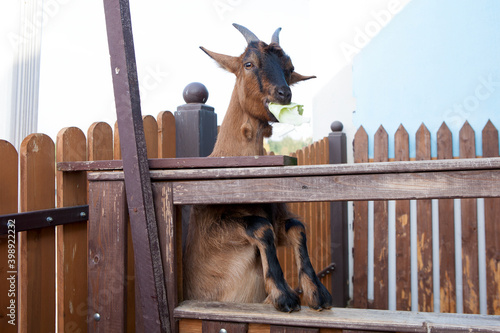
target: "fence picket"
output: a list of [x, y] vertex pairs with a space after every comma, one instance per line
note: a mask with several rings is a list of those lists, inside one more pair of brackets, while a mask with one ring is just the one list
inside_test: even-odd
[[[419, 311], [432, 312], [434, 308], [433, 277], [432, 234], [432, 200], [417, 200], [417, 259], [418, 281], [418, 295]], [[416, 133], [416, 160], [431, 160], [431, 145], [430, 143], [431, 137], [430, 133], [423, 123]]]
[[[55, 230], [52, 226], [47, 228], [22, 232], [19, 237], [19, 251], [20, 255], [19, 262], [19, 332], [55, 332], [55, 314], [56, 310], [55, 293]], [[55, 146], [51, 138], [43, 134], [31, 134], [23, 140], [20, 150], [21, 184], [20, 188], [21, 200], [21, 212], [36, 210], [54, 208], [55, 204]]]
[[[330, 210], [330, 206], [329, 202], [321, 202], [321, 218], [319, 222], [322, 227], [322, 239], [320, 243], [322, 245], [323, 257], [323, 264], [321, 268], [322, 269], [330, 264], [332, 261], [330, 246], [331, 242], [331, 225]], [[320, 164], [329, 164], [329, 141], [327, 136], [320, 141]], [[332, 274], [328, 274], [324, 280], [324, 285], [328, 287], [332, 285]]]
[[[57, 255], [56, 260], [57, 268], [57, 285], [58, 331], [63, 332], [79, 330], [87, 331], [86, 315], [87, 303], [87, 274], [82, 274], [82, 267], [87, 267], [87, 222], [56, 226], [56, 239]], [[87, 204], [87, 181], [85, 172], [68, 172], [57, 171], [57, 207], [65, 207], [79, 205]], [[78, 161], [86, 161], [86, 137], [79, 128], [69, 127], [61, 130], [58, 134], [56, 140], [56, 154], [57, 162]]]
[[[13, 145], [6, 141], [0, 139], [0, 156], [2, 156], [2, 163], [0, 163], [0, 188], [3, 188], [0, 192], [0, 215], [7, 214], [17, 213], [18, 209], [18, 154]], [[9, 297], [10, 283], [6, 283], [11, 275], [7, 272], [16, 270], [16, 264], [13, 266], [9, 266], [9, 238], [12, 245], [12, 241], [16, 241], [16, 235], [2, 235], [0, 238], [0, 281], [3, 281], [0, 284], [0, 332], [11, 333], [16, 332], [17, 322], [17, 318], [8, 316], [12, 313], [8, 308], [10, 305], [10, 299], [15, 299]], [[8, 323], [11, 319], [15, 319], [16, 326]], [[19, 312], [17, 305], [13, 310], [14, 315]], [[18, 285], [17, 276], [16, 277], [15, 283]], [[14, 251], [19, 244], [15, 244]]]
[[[462, 250], [463, 284], [463, 309], [464, 313], [479, 314], [479, 284], [477, 230], [477, 199], [461, 199]], [[460, 158], [475, 158], [475, 133], [469, 123], [466, 121], [459, 134], [459, 146]]]
[[[487, 300], [487, 313], [493, 315], [500, 315], [500, 262], [498, 254], [500, 247], [500, 223], [497, 222], [500, 215], [500, 198], [484, 198], [485, 214], [485, 237], [486, 259]], [[483, 157], [499, 157], [499, 135], [497, 130], [491, 121], [488, 121], [482, 132]]]
[[146, 115], [148, 116], [143, 116], [143, 123], [147, 149], [147, 158], [158, 158], [158, 126], [156, 121], [154, 117], [150, 115]]
[[[375, 238], [374, 247], [374, 298], [371, 307], [378, 309], [388, 309], [388, 201], [376, 201], [374, 204], [374, 240]], [[388, 135], [383, 126], [380, 126], [374, 137], [374, 162], [388, 162]]]
[[[354, 235], [354, 244], [356, 244], [353, 250], [354, 269], [353, 276], [353, 306], [357, 308], [367, 308], [367, 277], [368, 255], [367, 248], [368, 234], [367, 230], [368, 220], [368, 201], [358, 201], [354, 203], [354, 219], [353, 223]], [[364, 163], [368, 162], [368, 136], [363, 127], [360, 127], [354, 137], [354, 163]]]
[[[456, 282], [455, 259], [455, 237], [454, 214], [454, 199], [440, 199], [438, 204], [439, 206], [439, 251], [440, 273], [440, 312], [456, 313]], [[453, 159], [452, 140], [452, 134], [447, 125], [443, 122], [437, 133], [437, 159]]]
[[88, 142], [88, 161], [109, 160], [113, 159], [113, 134], [112, 129], [110, 125], [104, 122], [94, 122], [89, 128], [87, 132]]
[[176, 158], [176, 141], [175, 118], [171, 111], [163, 111], [158, 114], [157, 118], [158, 130], [158, 158]]
[[[410, 222], [410, 200], [398, 200], [396, 203], [396, 236], [397, 234], [396, 244], [396, 310], [411, 311], [411, 275]], [[407, 132], [403, 125], [400, 125], [394, 137], [395, 157], [395, 161], [409, 161], [409, 137]]]
[[117, 120], [114, 125], [113, 146], [113, 159], [116, 160], [121, 160], [121, 149], [120, 142], [118, 125]]

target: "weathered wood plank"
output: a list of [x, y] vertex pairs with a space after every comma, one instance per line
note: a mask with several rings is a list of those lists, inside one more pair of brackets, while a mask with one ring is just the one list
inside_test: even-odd
[[[479, 282], [477, 230], [477, 199], [461, 199], [462, 244], [463, 290], [463, 309], [464, 313], [479, 313]], [[461, 158], [475, 158], [475, 132], [467, 121], [459, 132], [459, 150]]]
[[[17, 303], [16, 295], [10, 294], [11, 284], [9, 281], [13, 281], [17, 286], [18, 282], [17, 274], [15, 274], [14, 280], [6, 280], [11, 277], [11, 272], [18, 271], [18, 258], [16, 252], [18, 248], [17, 236], [14, 232], [16, 227], [14, 220], [14, 225], [7, 230], [8, 234], [0, 236], [0, 282], [0, 316], [0, 332], [11, 333], [17, 332], [18, 323], [19, 303], [11, 305], [11, 300]], [[18, 154], [13, 145], [6, 141], [0, 139], [0, 156], [2, 156], [2, 163], [0, 163], [0, 182], [2, 190], [0, 192], [0, 215], [17, 213], [18, 209]]]
[[[410, 202], [406, 200], [396, 202], [396, 291], [396, 310], [411, 310], [411, 253], [410, 246], [411, 242], [410, 231]], [[409, 161], [409, 137], [407, 132], [404, 127], [400, 125], [394, 137], [395, 153], [395, 161]]]
[[290, 314], [278, 312], [269, 304], [249, 304], [185, 301], [176, 308], [174, 314], [177, 319], [196, 319], [220, 321], [229, 321], [241, 323], [254, 323], [278, 325], [293, 327], [325, 328], [393, 332], [500, 332], [499, 316], [448, 314], [379, 310], [370, 310], [346, 308], [336, 308], [332, 310], [325, 310], [321, 312], [313, 311], [304, 306], [301, 311]]
[[[387, 201], [376, 201], [374, 204], [374, 265], [374, 298], [371, 307], [377, 309], [388, 309], [388, 205]], [[388, 134], [381, 125], [374, 136], [374, 162], [388, 162]]]
[[[485, 216], [485, 236], [487, 287], [487, 308], [488, 314], [495, 314], [500, 315], [500, 223], [497, 222], [500, 215], [500, 199], [496, 198], [484, 198]], [[483, 153], [483, 157], [499, 157], [499, 140], [498, 131], [489, 120], [482, 133]]]
[[202, 323], [202, 332], [207, 332], [205, 333], [214, 332], [221, 332], [222, 328], [226, 330], [226, 332], [243, 333], [247, 333], [248, 328], [248, 324], [244, 323], [236, 323], [220, 321], [215, 321], [203, 320]]
[[[353, 306], [359, 308], [367, 308], [368, 303], [367, 294], [367, 285], [368, 247], [368, 202], [364, 201], [354, 203], [354, 216], [353, 227], [354, 235], [353, 258], [354, 262], [353, 275]], [[368, 163], [368, 135], [362, 126], [355, 135], [354, 142], [354, 163]]]
[[183, 268], [181, 267], [178, 268], [176, 258], [181, 255], [176, 244], [176, 218], [175, 209], [173, 202], [172, 183], [153, 183], [153, 192], [159, 235], [160, 247], [164, 273], [166, 283], [167, 299], [170, 317], [171, 328], [172, 332], [177, 332], [177, 324], [173, 316], [173, 309], [177, 306], [178, 300], [177, 280], [178, 276], [178, 270]]
[[[247, 167], [282, 166], [296, 165], [296, 161], [293, 157], [276, 155], [270, 156], [252, 156], [230, 157], [196, 157], [174, 158], [149, 158], [148, 162], [150, 169], [172, 169], [211, 168], [218, 168], [223, 167], [227, 168], [236, 167], [236, 168]], [[92, 171], [123, 170], [123, 164], [121, 160], [107, 160], [105, 161], [71, 162], [62, 162], [58, 163], [58, 171]]]
[[319, 329], [317, 328], [296, 327], [290, 327], [278, 325], [272, 325], [270, 328], [270, 333], [319, 333]]
[[[81, 268], [87, 266], [87, 221], [66, 225], [56, 226], [56, 239], [57, 255], [56, 259], [57, 271], [57, 284], [58, 332], [74, 331], [78, 330], [87, 331], [86, 313], [82, 310], [88, 307], [87, 300], [88, 295], [87, 284], [87, 274], [82, 274]], [[57, 207], [65, 207], [87, 204], [87, 185], [86, 172], [65, 173], [57, 170]], [[56, 155], [57, 161], [83, 161], [87, 159], [87, 143], [84, 133], [76, 127], [67, 127], [58, 133], [56, 141]], [[98, 129], [102, 126], [94, 124], [95, 131], [89, 130], [90, 143], [104, 140]], [[108, 124], [110, 134], [111, 129]]]
[[106, 0], [104, 4], [104, 8], [112, 77], [118, 125], [120, 130], [121, 149], [127, 194], [127, 199], [133, 239], [136, 270], [135, 271], [136, 279], [140, 292], [138, 296], [140, 307], [148, 310], [142, 312], [142, 320], [136, 320], [136, 324], [143, 324], [142, 330], [149, 331], [170, 331], [169, 317], [166, 296], [155, 215], [154, 211], [145, 137], [142, 119], [139, 89], [129, 3], [129, 0]]
[[[440, 312], [456, 313], [456, 282], [455, 259], [455, 236], [454, 213], [454, 203], [452, 199], [441, 199], [439, 202], [439, 249], [440, 271]], [[452, 134], [444, 121], [437, 133], [437, 159], [453, 159], [452, 138]]]
[[126, 258], [127, 236], [126, 232], [127, 210], [124, 182], [91, 182], [89, 196], [90, 216], [88, 230], [88, 275], [89, 303], [87, 320], [89, 324], [89, 332], [109, 332], [113, 331], [124, 332], [126, 325]]
[[[434, 308], [433, 277], [432, 217], [432, 204], [431, 200], [417, 200], [417, 259], [418, 281], [418, 307], [419, 311], [431, 312]], [[431, 160], [431, 135], [427, 128], [422, 124], [416, 134], [416, 160]]]
[[[20, 332], [34, 332], [38, 331], [49, 332], [55, 331], [56, 324], [55, 319], [56, 308], [55, 289], [56, 282], [55, 267], [55, 228], [49, 227], [44, 229], [22, 232], [19, 238], [19, 263], [18, 277], [19, 285], [18, 296], [19, 308], [18, 319]], [[55, 208], [55, 146], [51, 138], [43, 134], [31, 134], [23, 140], [20, 150], [20, 170], [21, 212], [51, 208]], [[33, 312], [32, 309], [39, 309]]]
[[[345, 175], [399, 173], [435, 172], [448, 171], [489, 170], [500, 169], [500, 158], [475, 158], [473, 159], [460, 159], [402, 162], [372, 163], [338, 164], [304, 166], [260, 167], [224, 168], [185, 170], [152, 170], [150, 173], [152, 180], [213, 179], [252, 178], [287, 177], [302, 176]], [[104, 172], [97, 172], [89, 174], [89, 180], [123, 180], [123, 172]]]

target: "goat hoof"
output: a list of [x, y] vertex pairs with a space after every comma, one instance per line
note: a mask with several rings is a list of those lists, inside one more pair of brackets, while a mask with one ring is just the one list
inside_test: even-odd
[[300, 311], [301, 308], [300, 303], [300, 299], [298, 295], [294, 292], [289, 292], [291, 293], [282, 293], [276, 300], [272, 301], [273, 304], [276, 309], [281, 312], [291, 313], [292, 312]]
[[332, 308], [333, 304], [332, 297], [326, 288], [321, 284], [319, 284], [316, 290], [304, 295], [305, 298], [310, 308], [317, 311], [321, 311], [324, 309], [328, 309]]

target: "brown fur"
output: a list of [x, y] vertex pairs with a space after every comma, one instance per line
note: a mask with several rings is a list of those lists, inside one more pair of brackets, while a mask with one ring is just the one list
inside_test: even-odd
[[[331, 308], [331, 297], [314, 273], [305, 246], [305, 233], [303, 225], [289, 213], [285, 204], [243, 205], [199, 205], [192, 208], [184, 259], [185, 298], [209, 301], [242, 302], [271, 302], [278, 310], [288, 312], [300, 309], [300, 300], [284, 279], [276, 255], [276, 246], [285, 244], [293, 247], [297, 260], [302, 288], [305, 292], [308, 304], [316, 309]], [[266, 107], [268, 102], [290, 103], [291, 93], [288, 85], [311, 78], [295, 73], [290, 59], [276, 42], [268, 45], [260, 41], [251, 41], [243, 54], [237, 58], [212, 52], [202, 48], [208, 55], [218, 62], [220, 66], [236, 75], [236, 82], [227, 112], [222, 124], [212, 156], [251, 156], [264, 154], [263, 139], [272, 135], [272, 128], [269, 122], [275, 120]], [[241, 31], [242, 27], [234, 25]]]

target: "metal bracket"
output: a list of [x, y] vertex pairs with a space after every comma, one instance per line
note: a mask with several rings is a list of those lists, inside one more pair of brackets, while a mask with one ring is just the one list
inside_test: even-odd
[[89, 205], [82, 205], [80, 206], [66, 207], [12, 214], [0, 216], [0, 235], [13, 234], [17, 232], [54, 226], [78, 222], [83, 222], [88, 220], [89, 209]]

